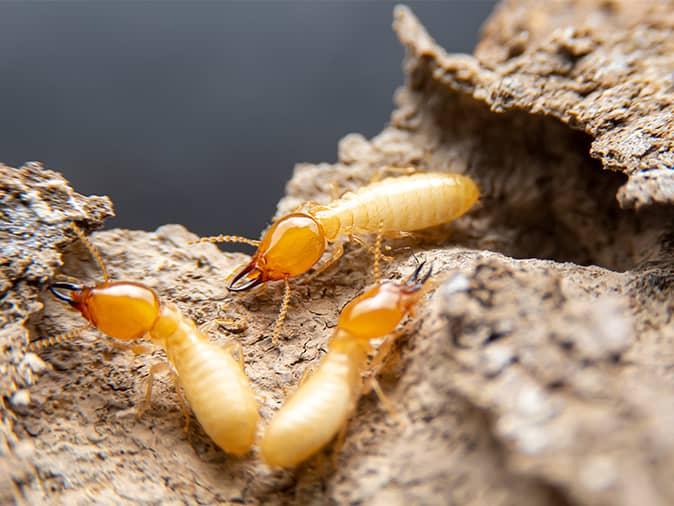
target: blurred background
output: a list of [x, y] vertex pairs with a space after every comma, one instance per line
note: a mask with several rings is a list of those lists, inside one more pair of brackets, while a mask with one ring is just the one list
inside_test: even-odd
[[[391, 28], [394, 2], [211, 2], [128, 2], [0, 2], [0, 161], [16, 166], [34, 159], [64, 173], [80, 193], [110, 195], [118, 216], [106, 225], [151, 230], [165, 223], [181, 223], [201, 235], [225, 233], [257, 237], [272, 216], [296, 162], [335, 162], [338, 140], [350, 131], [373, 137], [388, 123], [394, 90], [404, 82], [401, 67], [403, 51]], [[436, 40], [450, 52], [471, 52], [477, 40], [480, 26], [494, 7], [495, 0], [407, 2]]]

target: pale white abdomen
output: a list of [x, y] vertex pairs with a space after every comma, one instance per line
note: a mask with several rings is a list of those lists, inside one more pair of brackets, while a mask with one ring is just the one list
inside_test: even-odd
[[361, 379], [360, 375], [361, 359], [357, 360], [345, 353], [330, 351], [313, 374], [294, 392], [272, 419], [263, 436], [260, 445], [263, 460], [272, 467], [293, 467], [317, 452], [332, 440], [345, 425], [354, 409], [361, 390]]
[[177, 373], [185, 395], [196, 417], [206, 433], [220, 447], [227, 452], [238, 455], [242, 455], [248, 452], [254, 443], [257, 424], [259, 418], [257, 402], [248, 378], [237, 361], [233, 358], [230, 352], [211, 342], [187, 318], [182, 318], [175, 332], [165, 340], [166, 352]]
[[479, 198], [479, 189], [470, 177], [458, 174], [428, 172], [405, 176], [385, 179], [349, 193], [316, 212], [316, 218], [324, 225], [330, 240], [340, 235], [355, 233], [373, 233], [378, 231], [381, 225], [383, 232], [405, 231], [410, 232], [450, 222], [468, 211]]

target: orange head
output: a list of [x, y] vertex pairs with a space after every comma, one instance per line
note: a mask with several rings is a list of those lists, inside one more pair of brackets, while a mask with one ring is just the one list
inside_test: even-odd
[[373, 339], [384, 336], [393, 332], [403, 318], [408, 314], [423, 292], [421, 290], [432, 273], [432, 267], [424, 276], [420, 275], [424, 265], [422, 262], [417, 268], [407, 279], [398, 282], [390, 281], [385, 281], [370, 288], [347, 304], [342, 311], [338, 321], [337, 328], [356, 338], [366, 340]]
[[160, 314], [160, 305], [158, 297], [153, 290], [139, 283], [119, 281], [121, 282], [104, 282], [92, 288], [72, 283], [60, 282], [53, 283], [49, 289], [58, 299], [68, 303], [75, 309], [79, 311], [85, 319], [108, 336], [122, 340], [131, 340], [141, 338], [152, 329]]
[[264, 235], [258, 248], [250, 263], [237, 273], [230, 283], [228, 288], [233, 291], [244, 291], [265, 282], [284, 279], [305, 273], [315, 265], [324, 253], [326, 245], [325, 235], [322, 227], [317, 220], [307, 213], [293, 213], [283, 217], [274, 223]]

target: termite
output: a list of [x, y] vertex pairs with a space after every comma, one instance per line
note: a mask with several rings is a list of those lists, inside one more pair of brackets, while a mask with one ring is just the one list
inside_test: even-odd
[[[354, 411], [358, 400], [364, 390], [363, 373], [375, 371], [390, 350], [395, 338], [394, 331], [402, 319], [411, 312], [425, 291], [424, 286], [431, 275], [432, 268], [422, 276], [423, 263], [404, 281], [385, 281], [377, 283], [347, 304], [340, 313], [336, 329], [329, 342], [328, 351], [316, 369], [299, 387], [272, 418], [263, 435], [260, 444], [262, 458], [271, 467], [289, 468], [297, 465], [318, 452], [339, 434], [342, 438], [348, 421]], [[375, 357], [369, 360], [373, 339], [389, 336], [380, 346]], [[381, 399], [385, 399], [373, 376], [370, 382]]]
[[[317, 271], [321, 272], [338, 260], [343, 255], [343, 244], [347, 239], [363, 243], [359, 235], [377, 233], [380, 241], [382, 235], [389, 237], [403, 236], [416, 231], [447, 223], [465, 214], [479, 199], [479, 188], [471, 178], [458, 174], [435, 172], [425, 172], [404, 176], [387, 178], [361, 188], [324, 205], [309, 202], [295, 212], [282, 216], [274, 222], [259, 241], [237, 236], [224, 235], [201, 238], [198, 242], [236, 242], [254, 245], [257, 249], [250, 262], [238, 271], [227, 285], [229, 290], [238, 292], [247, 290], [264, 283], [280, 280], [284, 282], [284, 295], [271, 340], [277, 341], [286, 315], [291, 292], [289, 280], [307, 272], [318, 263], [325, 251], [328, 243], [334, 243], [332, 255]], [[396, 171], [407, 171], [401, 168], [391, 168]], [[379, 273], [376, 267], [375, 280]]]
[[[73, 225], [73, 229], [95, 259], [103, 275], [103, 281], [90, 286], [69, 282], [55, 282], [48, 288], [54, 296], [78, 311], [87, 322], [108, 336], [118, 340], [116, 346], [140, 352], [147, 351], [141, 346], [131, 346], [127, 342], [148, 337], [151, 342], [163, 348], [173, 369], [165, 361], [151, 366], [146, 388], [145, 406], [150, 405], [153, 376], [160, 371], [168, 369], [182, 388], [192, 410], [206, 433], [224, 451], [241, 456], [249, 451], [254, 442], [259, 415], [257, 402], [249, 380], [243, 369], [243, 360], [240, 348], [238, 360], [234, 358], [230, 350], [213, 344], [197, 327], [193, 321], [181, 313], [175, 304], [161, 302], [156, 292], [143, 284], [131, 281], [111, 281], [100, 253], [77, 226]], [[78, 329], [63, 335], [36, 341], [28, 345], [32, 351], [73, 337], [83, 329]], [[183, 412], [188, 420], [186, 408], [183, 404]]]

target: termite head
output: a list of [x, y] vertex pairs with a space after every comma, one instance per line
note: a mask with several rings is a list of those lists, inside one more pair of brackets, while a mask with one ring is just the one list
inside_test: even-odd
[[421, 274], [425, 263], [421, 263], [409, 277], [401, 281], [385, 281], [373, 286], [347, 304], [341, 312], [338, 323], [339, 329], [356, 338], [368, 340], [384, 336], [393, 332], [400, 322], [412, 309], [424, 292], [422, 289], [432, 274], [432, 267], [423, 275]]
[[319, 222], [308, 213], [293, 213], [283, 217], [274, 223], [265, 233], [257, 250], [250, 263], [240, 270], [231, 281], [227, 288], [233, 291], [244, 291], [265, 282], [284, 279], [302, 274], [310, 270], [318, 261], [324, 253], [326, 244], [325, 234]]
[[68, 282], [55, 282], [49, 288], [52, 294], [58, 299], [69, 304], [73, 308], [80, 312], [82, 316], [94, 326], [110, 337], [122, 340], [131, 340], [140, 338], [150, 331], [159, 316], [160, 310], [159, 299], [153, 290], [139, 283], [119, 281], [121, 282], [107, 282], [91, 287]]

